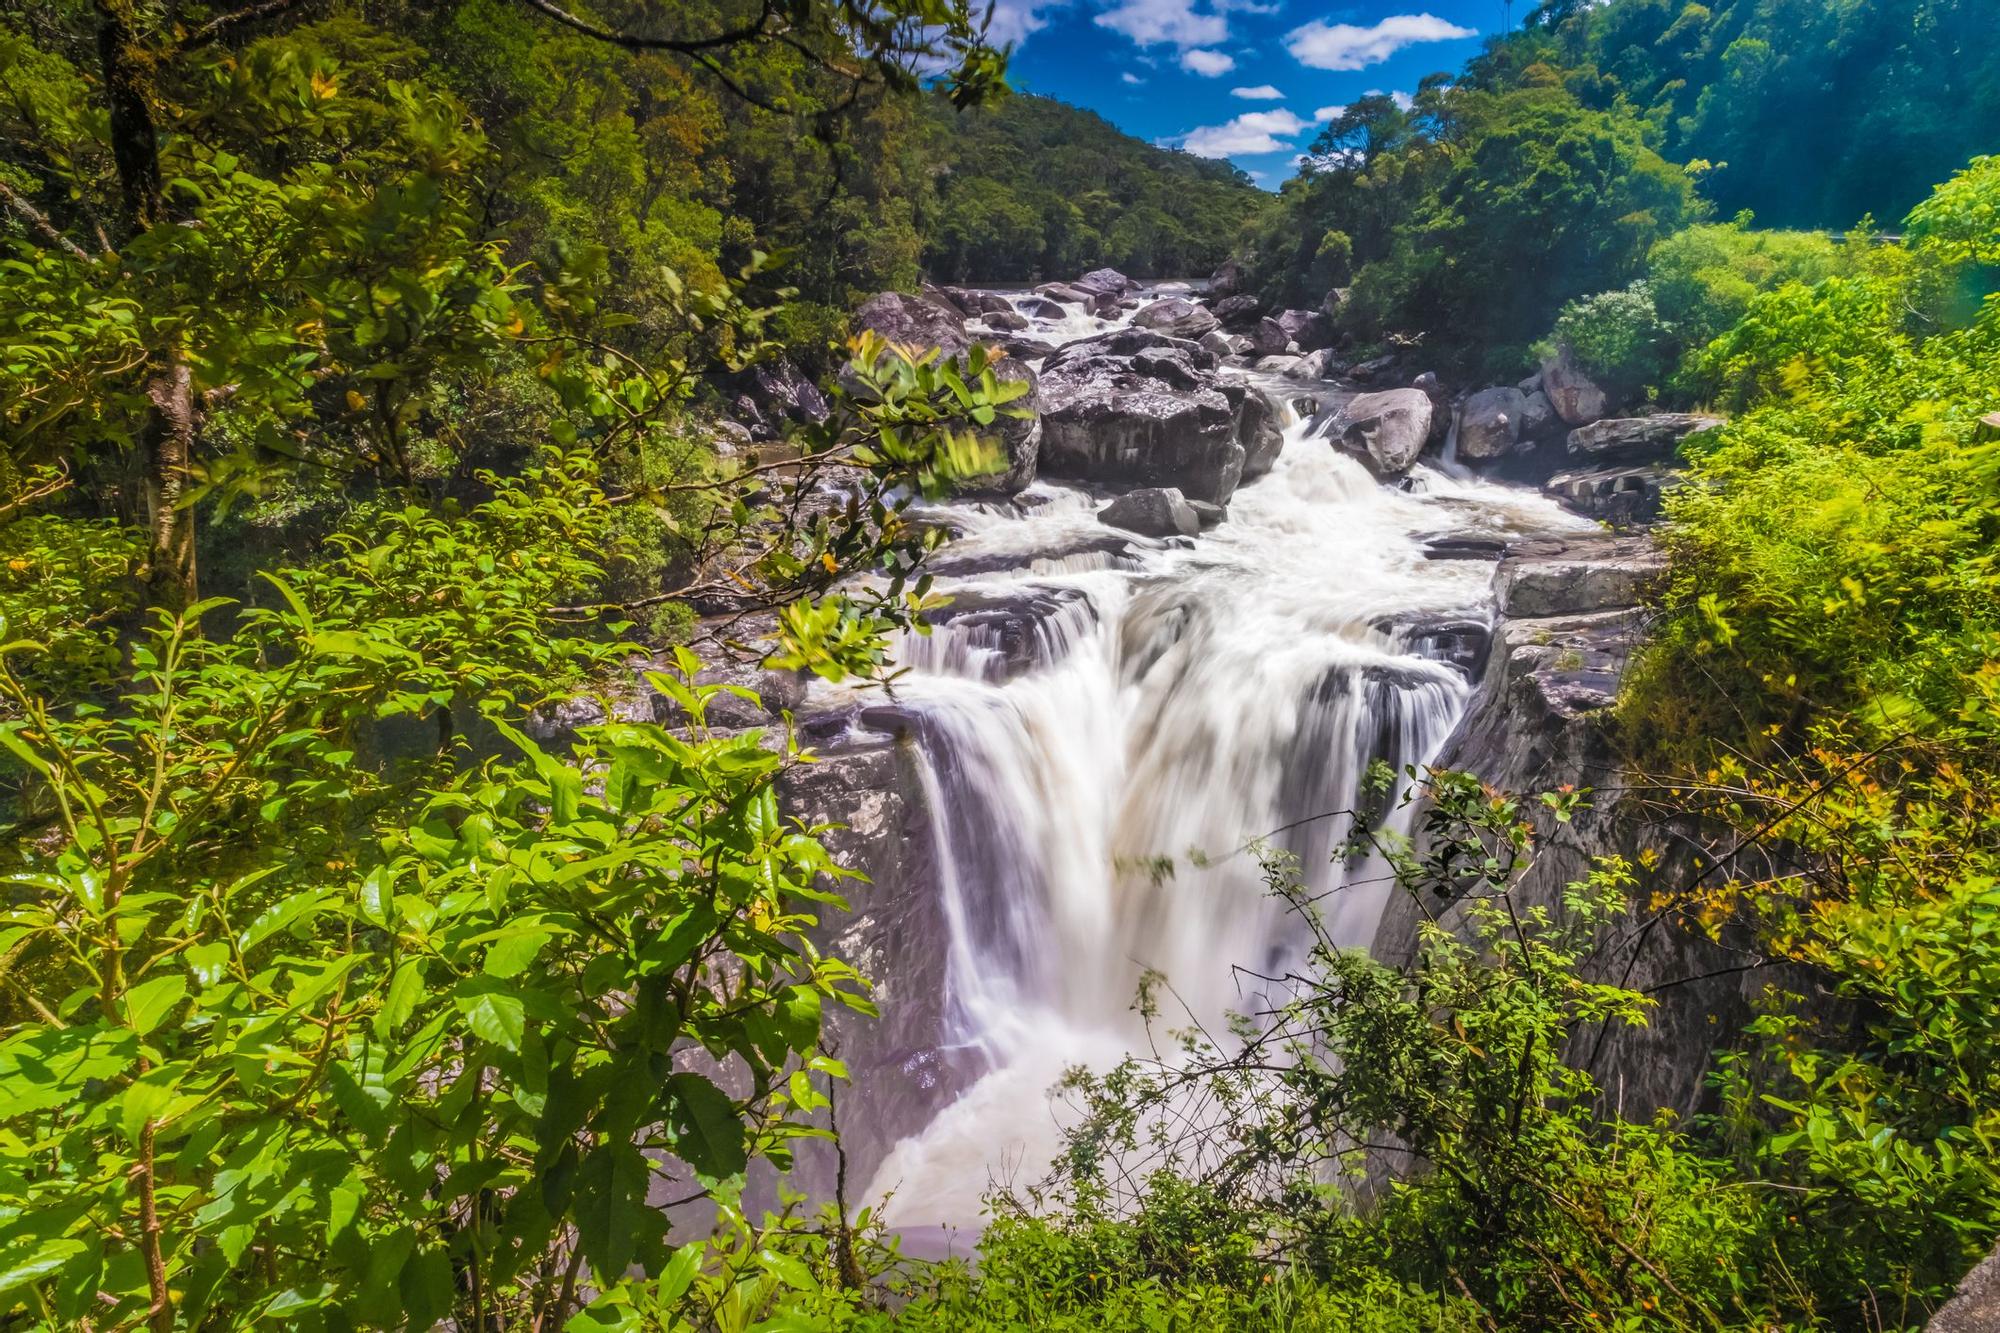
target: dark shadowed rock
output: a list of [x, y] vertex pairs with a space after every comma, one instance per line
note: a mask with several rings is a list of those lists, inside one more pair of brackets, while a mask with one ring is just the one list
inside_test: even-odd
[[1086, 291], [1072, 284], [1056, 282], [1040, 284], [1034, 290], [1038, 293], [1059, 302], [1087, 306], [1095, 306], [1098, 294]]
[[1358, 395], [1346, 404], [1336, 425], [1338, 442], [1361, 457], [1378, 476], [1401, 476], [1414, 464], [1424, 448], [1430, 432], [1432, 407], [1429, 399], [1417, 389], [1398, 389]]
[[1567, 448], [1572, 455], [1601, 460], [1641, 461], [1669, 458], [1687, 436], [1723, 425], [1719, 418], [1686, 414], [1671, 413], [1645, 417], [1601, 420], [1571, 431]]
[[1012, 306], [1006, 297], [998, 293], [962, 287], [946, 286], [939, 289], [953, 306], [968, 316], [1012, 310]]
[[1197, 389], [1207, 382], [1207, 377], [1196, 369], [1184, 351], [1170, 347], [1155, 347], [1142, 350], [1132, 356], [1130, 362], [1133, 369], [1148, 377], [1180, 388]]
[[1283, 372], [1285, 378], [1303, 382], [1319, 381], [1333, 378], [1338, 373], [1339, 365], [1331, 348], [1322, 348], [1299, 357], [1297, 362]]
[[1211, 276], [1208, 291], [1210, 296], [1219, 300], [1233, 296], [1241, 291], [1244, 279], [1242, 267], [1238, 261], [1232, 258], [1224, 262]]
[[1322, 297], [1321, 312], [1331, 320], [1337, 320], [1349, 297], [1349, 288], [1332, 288]]
[[1454, 409], [1449, 396], [1435, 372], [1427, 371], [1415, 377], [1410, 386], [1425, 394], [1431, 401], [1433, 410], [1430, 440], [1432, 444], [1441, 444], [1448, 437], [1454, 418]]
[[1268, 474], [1282, 451], [1285, 437], [1279, 423], [1281, 411], [1261, 388], [1230, 380], [1218, 386], [1231, 403], [1235, 416], [1237, 437], [1246, 452], [1241, 480], [1247, 482]]
[[1259, 319], [1245, 334], [1251, 344], [1251, 354], [1261, 357], [1285, 354], [1292, 343], [1290, 336], [1278, 321], [1268, 317]]
[[1661, 516], [1665, 494], [1678, 480], [1679, 475], [1655, 463], [1626, 466], [1595, 467], [1561, 472], [1549, 478], [1543, 492], [1578, 514], [1620, 527], [1649, 523]]
[[1031, 322], [1027, 317], [1013, 310], [1005, 310], [982, 313], [977, 321], [992, 330], [1007, 332], [1016, 332], [1025, 331], [1031, 328]]
[[1098, 514], [1099, 520], [1107, 525], [1150, 536], [1195, 536], [1201, 527], [1199, 516], [1177, 488], [1142, 488], [1120, 496]]
[[1184, 297], [1167, 297], [1140, 308], [1133, 316], [1133, 325], [1188, 339], [1196, 339], [1217, 327], [1217, 319], [1212, 312]]
[[1068, 342], [1060, 347], [1045, 364], [1044, 371], [1051, 372], [1063, 366], [1105, 357], [1128, 357], [1148, 348], [1168, 348], [1180, 350], [1189, 357], [1190, 363], [1204, 370], [1214, 368], [1215, 356], [1198, 343], [1150, 329], [1127, 327]]
[[1548, 438], [1561, 428], [1561, 422], [1546, 394], [1538, 388], [1531, 392], [1525, 391], [1521, 413], [1520, 439], [1526, 443]]
[[1217, 330], [1203, 335], [1198, 344], [1220, 360], [1224, 358], [1247, 354], [1250, 347], [1249, 340]]
[[1020, 298], [1016, 304], [1009, 307], [1010, 311], [1017, 311], [1032, 318], [1052, 320], [1063, 320], [1068, 313], [1055, 301], [1044, 296], [1032, 295]]
[[1333, 324], [1323, 313], [1288, 308], [1277, 315], [1276, 320], [1286, 333], [1289, 340], [1297, 343], [1302, 352], [1309, 352], [1333, 346]]
[[1215, 302], [1213, 312], [1225, 328], [1233, 330], [1251, 328], [1260, 316], [1261, 302], [1253, 295], [1239, 294], [1225, 297]]
[[891, 291], [880, 293], [863, 303], [850, 318], [850, 326], [856, 330], [866, 329], [899, 346], [918, 350], [939, 349], [946, 356], [962, 355], [970, 345], [965, 331], [963, 317], [952, 307], [921, 297]]
[[1458, 457], [1467, 462], [1483, 462], [1502, 458], [1512, 451], [1518, 438], [1526, 400], [1519, 390], [1510, 386], [1484, 389], [1468, 398], [1460, 412], [1458, 424]]
[[1349, 369], [1348, 376], [1359, 383], [1370, 384], [1388, 380], [1396, 373], [1400, 363], [1399, 359], [1394, 353], [1357, 364]]
[[1186, 500], [1186, 504], [1196, 515], [1201, 529], [1206, 530], [1218, 525], [1227, 519], [1227, 507], [1200, 500]]
[[1607, 395], [1576, 363], [1567, 345], [1559, 348], [1557, 355], [1544, 363], [1541, 374], [1541, 388], [1549, 398], [1558, 416], [1568, 425], [1574, 427], [1587, 425], [1604, 417], [1609, 409]]

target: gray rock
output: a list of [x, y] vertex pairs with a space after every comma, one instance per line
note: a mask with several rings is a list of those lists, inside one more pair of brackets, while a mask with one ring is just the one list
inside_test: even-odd
[[1055, 301], [1043, 296], [1029, 295], [1018, 299], [1017, 303], [1008, 307], [1009, 312], [1016, 311], [1032, 318], [1055, 320], [1067, 318], [1067, 312]]
[[1226, 297], [1215, 302], [1213, 312], [1225, 327], [1233, 330], [1252, 327], [1259, 317], [1261, 302], [1253, 295], [1239, 294]]
[[1433, 409], [1430, 444], [1442, 444], [1447, 439], [1454, 417], [1454, 409], [1449, 395], [1434, 372], [1427, 371], [1418, 375], [1410, 386], [1425, 394], [1430, 399]]
[[1347, 301], [1350, 289], [1342, 288], [1332, 288], [1322, 297], [1321, 312], [1331, 320], [1336, 320]]
[[1196, 515], [1201, 529], [1206, 530], [1226, 521], [1228, 511], [1225, 506], [1198, 500], [1187, 500], [1186, 504]]
[[1240, 263], [1232, 258], [1224, 262], [1210, 278], [1208, 293], [1211, 297], [1219, 300], [1233, 296], [1240, 292], [1242, 288], [1244, 276]]
[[1058, 350], [1057, 345], [1043, 339], [1019, 335], [999, 339], [999, 344], [1009, 355], [1026, 360], [1037, 360], [1047, 358]]
[[1547, 396], [1538, 388], [1531, 392], [1525, 392], [1521, 414], [1520, 439], [1525, 442], [1539, 441], [1553, 435], [1561, 426], [1560, 420]]
[[1539, 370], [1521, 381], [1516, 386], [1525, 395], [1531, 396], [1542, 391], [1542, 376]]
[[987, 328], [998, 331], [1013, 332], [1025, 331], [1031, 328], [1031, 322], [1027, 317], [1012, 310], [981, 313], [977, 320]]
[[1137, 285], [1132, 279], [1114, 269], [1106, 267], [1087, 273], [1075, 280], [1072, 287], [1100, 296], [1121, 297], [1133, 291]]
[[1541, 385], [1559, 417], [1569, 426], [1576, 427], [1587, 425], [1604, 417], [1609, 409], [1607, 394], [1577, 366], [1569, 348], [1565, 345], [1542, 366]]
[[1287, 354], [1263, 355], [1254, 363], [1254, 369], [1261, 373], [1282, 375], [1297, 366], [1303, 360], [1299, 356]]
[[1646, 417], [1600, 420], [1571, 431], [1567, 442], [1570, 454], [1603, 460], [1616, 459], [1627, 461], [1668, 459], [1687, 436], [1722, 425], [1720, 418], [1687, 414], [1670, 413]]
[[1393, 353], [1354, 365], [1348, 372], [1349, 377], [1361, 383], [1374, 383], [1388, 378], [1394, 373], [1400, 359]]
[[1240, 354], [1249, 347], [1248, 340], [1217, 330], [1203, 335], [1198, 344], [1219, 360]]
[[1431, 431], [1432, 403], [1421, 391], [1408, 388], [1359, 395], [1345, 404], [1338, 424], [1340, 444], [1357, 453], [1379, 477], [1399, 476], [1408, 471], [1420, 455]]
[[1585, 615], [1637, 607], [1665, 570], [1665, 558], [1649, 538], [1586, 537], [1571, 541], [1555, 540], [1518, 550], [1501, 575], [1499, 597], [1502, 611], [1512, 619]]
[[1055, 282], [1042, 284], [1033, 289], [1038, 293], [1060, 302], [1094, 307], [1099, 293], [1085, 291], [1071, 284]]
[[1678, 475], [1656, 464], [1640, 464], [1632, 466], [1592, 468], [1560, 472], [1544, 482], [1543, 492], [1580, 515], [1622, 528], [1652, 522], [1661, 516], [1665, 494], [1678, 483]]
[[1238, 381], [1219, 386], [1234, 407], [1236, 436], [1246, 452], [1241, 481], [1247, 482], [1268, 474], [1282, 451], [1285, 436], [1279, 425], [1280, 411], [1262, 389]]
[[1177, 337], [1196, 339], [1217, 327], [1218, 321], [1212, 312], [1184, 297], [1168, 297], [1142, 307], [1133, 315], [1133, 324], [1138, 327], [1166, 333]]
[[2000, 1251], [1985, 1258], [1966, 1275], [1952, 1298], [1933, 1315], [1924, 1333], [2000, 1333]]
[[754, 365], [733, 378], [732, 384], [737, 394], [732, 403], [734, 413], [755, 438], [774, 438], [785, 423], [803, 425], [824, 422], [831, 412], [830, 404], [817, 384], [791, 361], [783, 357]]
[[1279, 313], [1275, 318], [1290, 340], [1297, 343], [1301, 351], [1309, 352], [1333, 346], [1333, 323], [1321, 312], [1287, 309]]
[[1510, 387], [1496, 387], [1483, 390], [1468, 398], [1459, 414], [1457, 451], [1459, 459], [1470, 462], [1495, 461], [1511, 453], [1519, 436], [1526, 400], [1518, 389]]
[[1197, 370], [1182, 350], [1170, 347], [1154, 347], [1139, 351], [1131, 357], [1130, 364], [1134, 370], [1150, 378], [1182, 388], [1195, 389], [1207, 384], [1207, 377]]
[[1247, 452], [1237, 438], [1236, 416], [1229, 400], [1218, 388], [1174, 389], [1108, 356], [1067, 361], [1046, 369], [1041, 382], [1042, 414], [1041, 467], [1047, 474], [1112, 484], [1177, 487], [1187, 497], [1225, 503], [1240, 481]]
[[953, 308], [937, 301], [886, 290], [864, 302], [849, 319], [854, 330], [868, 329], [890, 342], [916, 350], [939, 349], [946, 357], [962, 355], [969, 347], [963, 317]]
[[1198, 369], [1211, 370], [1216, 364], [1214, 355], [1199, 343], [1145, 328], [1127, 327], [1071, 341], [1058, 349], [1044, 366], [1045, 373], [1063, 366], [1106, 357], [1128, 357], [1148, 348], [1169, 348], [1181, 351]]
[[1249, 329], [1247, 335], [1252, 345], [1252, 354], [1259, 356], [1271, 356], [1285, 353], [1291, 342], [1291, 337], [1277, 320], [1265, 316]]
[[1322, 348], [1298, 358], [1297, 362], [1282, 372], [1285, 378], [1297, 381], [1306, 382], [1332, 379], [1339, 369], [1333, 351], [1329, 348]]
[[1176, 535], [1195, 536], [1201, 528], [1200, 518], [1177, 488], [1143, 488], [1120, 496], [1098, 514], [1099, 520], [1107, 525], [1150, 536], [1163, 537]]
[[953, 306], [969, 317], [987, 313], [1010, 311], [1014, 308], [1006, 297], [998, 293], [957, 286], [945, 286], [937, 289]]

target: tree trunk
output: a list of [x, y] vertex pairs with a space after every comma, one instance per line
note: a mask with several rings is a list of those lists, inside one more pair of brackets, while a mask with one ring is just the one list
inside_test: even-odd
[[143, 437], [146, 454], [145, 498], [150, 542], [146, 571], [149, 604], [178, 612], [193, 604], [198, 597], [194, 515], [186, 492], [196, 430], [191, 367], [178, 348], [169, 353], [167, 364], [148, 384], [147, 395], [152, 407]]

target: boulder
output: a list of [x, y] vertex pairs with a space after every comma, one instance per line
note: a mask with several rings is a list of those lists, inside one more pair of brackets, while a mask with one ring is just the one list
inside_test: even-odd
[[1481, 462], [1497, 460], [1512, 452], [1520, 434], [1526, 399], [1516, 387], [1494, 387], [1470, 395], [1461, 410], [1458, 421], [1457, 454], [1462, 461]]
[[1227, 510], [1225, 506], [1198, 500], [1187, 500], [1186, 504], [1195, 513], [1201, 529], [1206, 530], [1222, 523], [1227, 517]]
[[1549, 437], [1559, 429], [1561, 423], [1548, 396], [1536, 388], [1533, 392], [1525, 391], [1521, 412], [1520, 439], [1524, 442], [1533, 442]]
[[1080, 290], [1099, 296], [1122, 297], [1133, 291], [1137, 285], [1133, 280], [1114, 269], [1106, 267], [1085, 274], [1070, 285]]
[[1637, 606], [1665, 571], [1665, 557], [1651, 540], [1643, 537], [1586, 537], [1541, 539], [1518, 547], [1500, 576], [1499, 600], [1504, 614], [1513, 619], [1553, 617], [1592, 614]]
[[1208, 382], [1206, 376], [1197, 370], [1183, 350], [1172, 347], [1154, 347], [1139, 351], [1131, 357], [1130, 364], [1135, 371], [1150, 378], [1181, 388], [1196, 389]]
[[1941, 1307], [1925, 1326], [1925, 1333], [2000, 1333], [2000, 1251], [1987, 1256], [1964, 1277], [1952, 1298]]
[[774, 439], [786, 425], [816, 424], [825, 421], [832, 408], [818, 385], [791, 361], [782, 357], [750, 367], [730, 379], [732, 413], [754, 439]]
[[1418, 375], [1410, 386], [1425, 394], [1432, 404], [1433, 412], [1430, 440], [1431, 444], [1442, 444], [1449, 435], [1453, 420], [1453, 406], [1449, 396], [1435, 372], [1427, 371]]
[[1061, 320], [1067, 317], [1068, 313], [1055, 300], [1039, 295], [1030, 295], [1019, 298], [1018, 302], [1008, 307], [1009, 312], [1018, 312], [1034, 319]]
[[946, 357], [962, 355], [970, 345], [965, 331], [963, 317], [952, 307], [938, 301], [886, 290], [864, 302], [849, 319], [854, 330], [868, 329], [898, 346], [920, 351], [937, 347]]
[[1344, 406], [1338, 425], [1340, 444], [1357, 453], [1379, 477], [1401, 476], [1417, 461], [1429, 437], [1432, 415], [1431, 401], [1419, 390], [1408, 388], [1358, 395]]
[[1679, 483], [1679, 475], [1657, 464], [1639, 464], [1627, 466], [1596, 467], [1556, 473], [1544, 483], [1543, 492], [1577, 514], [1620, 528], [1644, 525], [1660, 518], [1666, 493]]
[[1236, 437], [1246, 451], [1241, 480], [1247, 482], [1266, 475], [1274, 465], [1284, 446], [1284, 434], [1280, 426], [1280, 409], [1260, 388], [1240, 382], [1228, 382], [1219, 387], [1231, 402], [1235, 417]]
[[1202, 525], [1197, 514], [1178, 488], [1140, 488], [1119, 497], [1097, 514], [1101, 523], [1148, 536], [1163, 537], [1176, 535], [1195, 536]]
[[1276, 320], [1285, 331], [1289, 340], [1297, 343], [1303, 353], [1331, 347], [1334, 340], [1332, 323], [1325, 315], [1318, 312], [1293, 309], [1286, 309], [1277, 315]]
[[969, 316], [987, 313], [1010, 311], [1014, 308], [1008, 299], [999, 293], [956, 286], [945, 286], [937, 289], [951, 305]]
[[1248, 340], [1216, 330], [1203, 335], [1198, 344], [1219, 360], [1230, 357], [1247, 353], [1250, 345]]
[[1349, 296], [1349, 288], [1333, 288], [1328, 291], [1322, 299], [1321, 312], [1331, 320], [1337, 319]]
[[1242, 290], [1244, 275], [1241, 265], [1233, 258], [1224, 262], [1211, 276], [1208, 289], [1209, 297], [1219, 300], [1237, 295]]
[[1282, 372], [1285, 378], [1303, 382], [1332, 379], [1339, 369], [1332, 348], [1322, 348], [1298, 358], [1297, 362]]
[[978, 320], [985, 328], [998, 331], [1011, 332], [1025, 331], [1032, 327], [1031, 322], [1027, 317], [1013, 310], [986, 312], [979, 315]]
[[1235, 409], [1220, 388], [1206, 386], [1190, 391], [1169, 386], [1112, 357], [1100, 355], [1062, 362], [1045, 370], [1041, 383], [1041, 468], [1046, 474], [1111, 484], [1175, 487], [1188, 497], [1224, 504], [1240, 482], [1247, 452], [1238, 439]]
[[1609, 408], [1607, 394], [1578, 367], [1569, 348], [1565, 345], [1542, 366], [1541, 385], [1561, 420], [1571, 427], [1585, 426], [1605, 416]]
[[1398, 358], [1394, 353], [1360, 363], [1350, 368], [1348, 372], [1349, 377], [1361, 383], [1373, 383], [1389, 378], [1398, 367]]
[[1098, 294], [1085, 291], [1071, 284], [1061, 283], [1044, 283], [1034, 289], [1037, 293], [1063, 303], [1090, 306], [1095, 306]]
[[1572, 431], [1567, 439], [1570, 454], [1598, 460], [1649, 461], [1669, 458], [1687, 436], [1724, 424], [1718, 418], [1688, 414], [1671, 413], [1644, 417], [1600, 420]]
[[1235, 330], [1253, 327], [1261, 310], [1261, 303], [1254, 295], [1240, 294], [1226, 297], [1215, 302], [1212, 309], [1225, 328]]
[[1064, 366], [1106, 357], [1128, 357], [1148, 348], [1170, 348], [1180, 351], [1199, 369], [1212, 370], [1217, 362], [1214, 355], [1200, 344], [1153, 330], [1128, 326], [1075, 340], [1061, 346], [1043, 367], [1045, 372]]
[[1251, 343], [1252, 354], [1262, 357], [1283, 354], [1291, 344], [1291, 337], [1277, 320], [1266, 317], [1261, 319], [1245, 333]]
[[1029, 360], [1043, 359], [1055, 353], [1058, 349], [1056, 344], [1043, 339], [1020, 335], [1016, 335], [999, 339], [997, 344], [1011, 356]]
[[1254, 369], [1261, 373], [1270, 374], [1285, 374], [1300, 364], [1303, 358], [1289, 354], [1263, 355], [1254, 364]]
[[1218, 321], [1212, 312], [1184, 297], [1168, 297], [1143, 306], [1135, 313], [1132, 321], [1135, 326], [1166, 333], [1181, 338], [1196, 339], [1217, 327]]
[[1531, 396], [1542, 391], [1542, 379], [1541, 372], [1537, 372], [1518, 382], [1517, 386], [1524, 395]]

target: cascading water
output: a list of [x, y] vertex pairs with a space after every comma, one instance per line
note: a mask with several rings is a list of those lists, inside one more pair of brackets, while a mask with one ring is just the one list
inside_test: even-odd
[[[1070, 1064], [1109, 1065], [1144, 1036], [1132, 1005], [1143, 970], [1161, 973], [1193, 1016], [1210, 1022], [1252, 1000], [1245, 976], [1282, 970], [1302, 945], [1249, 847], [1260, 840], [1295, 857], [1337, 943], [1366, 945], [1390, 887], [1378, 868], [1357, 870], [1340, 854], [1370, 761], [1423, 765], [1445, 742], [1471, 690], [1463, 671], [1435, 657], [1423, 628], [1491, 619], [1491, 565], [1425, 558], [1424, 536], [1472, 531], [1504, 536], [1578, 526], [1539, 496], [1425, 470], [1407, 492], [1386, 486], [1295, 417], [1275, 470], [1235, 495], [1226, 522], [1195, 540], [1159, 541], [1115, 533], [1096, 519], [1097, 500], [1084, 491], [1038, 482], [1021, 506], [952, 506], [946, 517], [962, 534], [948, 549], [939, 589], [967, 610], [901, 645], [897, 704], [919, 746], [950, 938], [950, 1035], [982, 1060], [986, 1073], [879, 1167], [867, 1197], [895, 1192], [886, 1216], [896, 1226], [977, 1225], [981, 1197], [997, 1180], [1039, 1178], [1060, 1141], [1047, 1090]], [[1084, 315], [1040, 323], [1035, 335], [1056, 342], [1109, 327]]]

